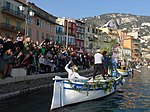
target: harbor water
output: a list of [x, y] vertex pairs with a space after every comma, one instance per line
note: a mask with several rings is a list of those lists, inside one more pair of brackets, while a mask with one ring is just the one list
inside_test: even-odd
[[[127, 76], [125, 85], [120, 88], [117, 92], [109, 96], [91, 101], [86, 102], [73, 105], [64, 107], [65, 108], [58, 109], [53, 112], [150, 112], [150, 69], [145, 68], [141, 68], [142, 72], [141, 73], [137, 72], [134, 73], [133, 76], [128, 77]], [[30, 93], [25, 94], [20, 96], [5, 100], [1, 101], [0, 102], [0, 112], [49, 112], [52, 96], [52, 87], [50, 87], [46, 89], [43, 89]]]

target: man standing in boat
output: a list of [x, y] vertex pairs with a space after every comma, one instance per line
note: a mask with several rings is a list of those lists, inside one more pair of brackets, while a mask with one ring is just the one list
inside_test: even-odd
[[71, 79], [77, 79], [75, 78], [80, 79], [88, 79], [88, 78], [81, 76], [77, 73], [78, 69], [79, 68], [75, 65], [72, 66], [70, 70], [69, 66], [71, 63], [71, 61], [69, 61], [67, 65], [66, 64], [65, 69], [68, 73], [68, 78]]
[[102, 54], [101, 53], [100, 49], [97, 49], [96, 54], [94, 56], [94, 67], [93, 80], [94, 80], [97, 72], [99, 71], [102, 75], [105, 80], [104, 75], [104, 69], [103, 64], [104, 58]]

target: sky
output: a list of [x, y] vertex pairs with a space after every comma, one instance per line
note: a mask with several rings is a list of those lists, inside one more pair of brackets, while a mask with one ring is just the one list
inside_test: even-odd
[[87, 17], [96, 16], [108, 13], [121, 13], [132, 14], [137, 15], [150, 16], [150, 0], [28, 0], [29, 2], [33, 2], [37, 6], [49, 13], [57, 17], [66, 17], [78, 19], [80, 18]]

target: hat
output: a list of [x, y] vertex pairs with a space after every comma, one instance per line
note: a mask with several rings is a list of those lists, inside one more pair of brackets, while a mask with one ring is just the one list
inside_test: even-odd
[[96, 53], [97, 52], [101, 52], [100, 49], [97, 49]]
[[78, 71], [78, 67], [75, 65], [73, 65], [72, 68], [73, 69], [76, 71]]

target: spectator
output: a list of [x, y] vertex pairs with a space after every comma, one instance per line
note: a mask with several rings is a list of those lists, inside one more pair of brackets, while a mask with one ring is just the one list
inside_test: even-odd
[[3, 49], [4, 52], [8, 50], [9, 49], [11, 49], [13, 53], [15, 49], [14, 46], [12, 39], [10, 36], [8, 36], [6, 41], [4, 42]]
[[13, 53], [11, 49], [7, 49], [9, 50], [6, 50], [3, 56], [4, 65], [3, 68], [3, 76], [6, 77], [11, 77], [10, 73], [11, 75], [12, 66], [14, 62], [13, 55]]

